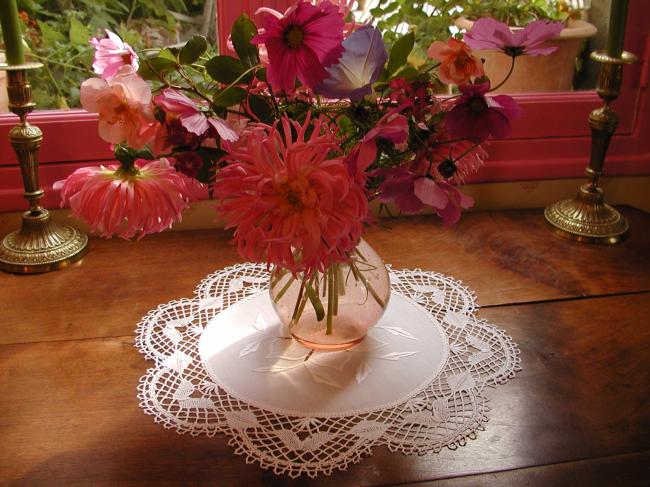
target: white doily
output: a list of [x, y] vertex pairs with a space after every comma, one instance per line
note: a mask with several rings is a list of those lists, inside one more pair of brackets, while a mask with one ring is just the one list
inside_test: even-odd
[[226, 433], [236, 453], [279, 474], [317, 476], [348, 467], [380, 445], [405, 454], [437, 452], [444, 447], [455, 448], [473, 437], [488, 417], [484, 387], [504, 383], [520, 369], [517, 345], [504, 332], [476, 317], [475, 296], [457, 280], [435, 273], [418, 270], [389, 270], [393, 294], [387, 312], [362, 344], [346, 352], [308, 352], [289, 339], [274, 315], [266, 290], [268, 275], [265, 265], [241, 264], [213, 273], [200, 283], [193, 298], [163, 304], [143, 318], [136, 331], [136, 347], [155, 364], [140, 381], [138, 398], [144, 411], [167, 428], [192, 435]]

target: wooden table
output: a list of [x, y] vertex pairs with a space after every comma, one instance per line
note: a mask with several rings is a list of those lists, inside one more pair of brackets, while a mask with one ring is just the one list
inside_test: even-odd
[[181, 436], [156, 424], [137, 407], [136, 384], [149, 366], [133, 346], [135, 324], [151, 309], [174, 298], [190, 297], [197, 283], [208, 273], [239, 261], [226, 233], [218, 230], [174, 232], [148, 237], [140, 242], [92, 239], [92, 249], [80, 265], [52, 273], [28, 276], [0, 274], [0, 483], [8, 485], [109, 485], [166, 481], [196, 485], [377, 485], [414, 483], [447, 486], [494, 485], [649, 485], [650, 466], [650, 215], [624, 207], [632, 229], [630, 240], [618, 246], [591, 246], [558, 239], [547, 230], [540, 210], [506, 211], [467, 214], [459, 224], [446, 230], [431, 216], [391, 220], [370, 232], [367, 239], [395, 268], [421, 268], [450, 274], [477, 291], [480, 315], [508, 331], [522, 348], [523, 370], [512, 382], [487, 392], [492, 410], [485, 430], [464, 447], [421, 456], [403, 456], [380, 448], [359, 464], [325, 478], [292, 481], [263, 470], [234, 455], [223, 435], [213, 438]]

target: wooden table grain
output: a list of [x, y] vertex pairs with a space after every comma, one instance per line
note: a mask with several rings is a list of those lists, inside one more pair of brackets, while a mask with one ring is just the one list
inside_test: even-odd
[[92, 239], [90, 253], [81, 263], [59, 272], [30, 276], [0, 274], [0, 485], [120, 485], [125, 484], [238, 485], [400, 485], [411, 483], [428, 486], [521, 485], [649, 485], [650, 442], [650, 216], [631, 208], [622, 208], [633, 230], [628, 241], [618, 246], [591, 246], [558, 239], [547, 230], [540, 210], [469, 213], [458, 225], [446, 229], [430, 216], [389, 220], [368, 233], [368, 240], [394, 268], [422, 268], [452, 275], [476, 291], [481, 308], [479, 315], [506, 330], [521, 347], [523, 370], [512, 382], [487, 392], [491, 409], [485, 430], [461, 448], [420, 456], [403, 456], [378, 447], [373, 455], [345, 471], [313, 480], [278, 477], [234, 455], [224, 436], [212, 438], [181, 436], [156, 424], [138, 408], [135, 386], [149, 366], [133, 346], [133, 331], [140, 318], [156, 305], [182, 297], [190, 297], [198, 282], [209, 273], [239, 261], [226, 232], [219, 230], [172, 232], [148, 237], [139, 242]]

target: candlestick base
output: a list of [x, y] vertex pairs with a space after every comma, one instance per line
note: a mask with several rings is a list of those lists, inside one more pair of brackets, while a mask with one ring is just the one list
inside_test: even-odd
[[546, 220], [551, 226], [554, 233], [559, 236], [580, 242], [602, 244], [616, 244], [626, 239], [629, 232], [628, 222], [616, 209], [604, 202], [604, 195], [601, 188], [585, 184], [579, 188], [577, 198], [559, 201], [547, 207], [544, 213]]
[[36, 211], [28, 211], [24, 213], [21, 229], [13, 232], [5, 236], [0, 247], [0, 269], [9, 272], [26, 274], [47, 272], [65, 267], [81, 259], [87, 253], [88, 237], [74, 228], [66, 225], [58, 224], [50, 219], [49, 211], [43, 209]]

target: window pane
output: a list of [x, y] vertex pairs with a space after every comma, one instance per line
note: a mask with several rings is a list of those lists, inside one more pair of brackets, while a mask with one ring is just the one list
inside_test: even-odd
[[[89, 43], [89, 38], [105, 38], [105, 28], [113, 31], [138, 51], [181, 43], [198, 32], [215, 40], [214, 13], [214, 0], [18, 0], [18, 6], [25, 33], [25, 41], [29, 47], [28, 56], [45, 64], [41, 70], [30, 71], [29, 78], [33, 87], [33, 97], [38, 109], [65, 109], [79, 106], [79, 88], [82, 82], [93, 75], [92, 70], [93, 47]], [[6, 97], [0, 96], [0, 111], [6, 111]], [[2, 94], [6, 91], [2, 84]]]

